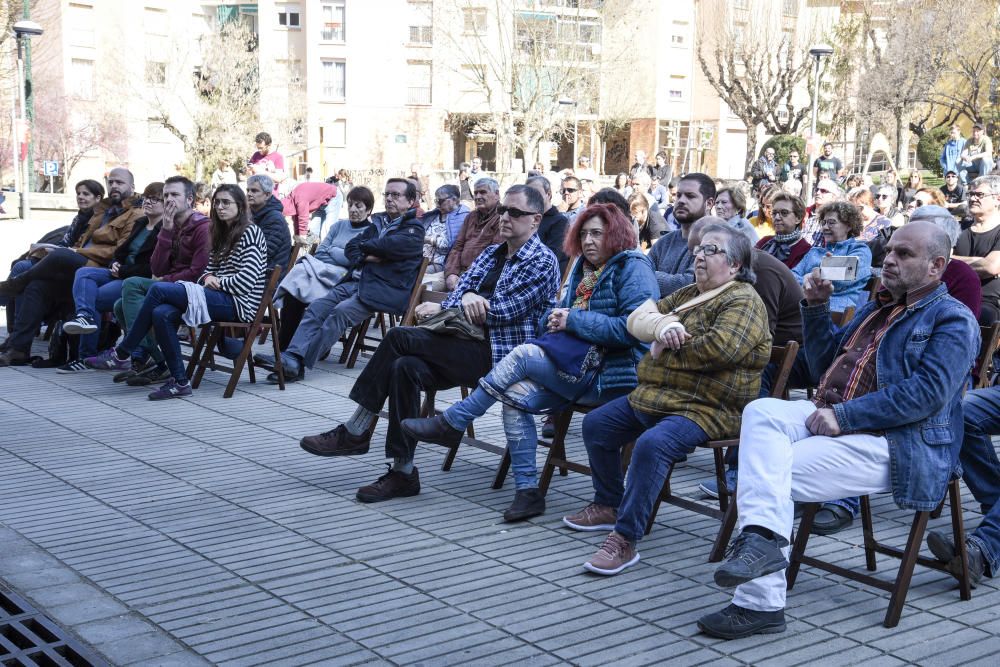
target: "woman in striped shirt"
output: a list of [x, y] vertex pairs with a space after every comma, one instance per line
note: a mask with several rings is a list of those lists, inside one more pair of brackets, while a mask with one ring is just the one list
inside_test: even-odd
[[204, 296], [203, 309], [210, 320], [250, 322], [254, 317], [264, 291], [267, 247], [264, 235], [251, 219], [245, 194], [237, 185], [223, 184], [213, 195], [211, 215], [212, 252], [205, 272], [198, 280], [203, 289], [189, 283], [157, 283], [150, 288], [132, 327], [120, 345], [103, 353], [98, 359], [100, 367], [116, 370], [128, 370], [131, 354], [150, 328], [154, 330], [157, 343], [163, 353], [171, 378], [159, 389], [149, 394], [150, 400], [185, 397], [192, 394], [176, 332], [189, 306], [189, 298], [201, 292]]

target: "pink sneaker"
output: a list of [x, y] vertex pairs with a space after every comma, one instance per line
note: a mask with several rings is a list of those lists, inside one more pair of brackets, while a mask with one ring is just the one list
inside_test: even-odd
[[611, 532], [600, 549], [588, 562], [584, 563], [584, 568], [595, 573], [608, 576], [617, 574], [638, 562], [640, 557], [634, 546], [626, 538], [615, 532]]

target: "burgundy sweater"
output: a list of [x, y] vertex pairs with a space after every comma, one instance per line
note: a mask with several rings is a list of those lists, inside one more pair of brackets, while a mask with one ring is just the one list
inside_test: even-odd
[[211, 248], [210, 219], [194, 210], [189, 217], [180, 227], [176, 225], [170, 230], [161, 227], [150, 261], [153, 275], [166, 282], [187, 281], [195, 282], [199, 279], [208, 263]]

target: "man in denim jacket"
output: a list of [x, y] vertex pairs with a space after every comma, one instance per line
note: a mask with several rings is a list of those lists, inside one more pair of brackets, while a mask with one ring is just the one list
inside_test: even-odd
[[788, 401], [766, 398], [751, 402], [743, 412], [739, 453], [740, 480], [737, 488], [740, 534], [733, 543], [729, 560], [715, 572], [715, 582], [724, 587], [737, 586], [731, 606], [698, 619], [698, 627], [707, 634], [727, 639], [784, 631], [785, 573], [794, 502], [822, 502], [844, 497], [891, 491], [898, 507], [916, 511], [935, 510], [956, 467], [962, 440], [962, 392], [979, 346], [979, 326], [967, 307], [948, 295], [940, 279], [949, 261], [951, 244], [946, 234], [929, 223], [915, 221], [899, 229], [889, 241], [882, 277], [883, 289], [841, 330], [832, 325], [828, 303], [833, 284], [820, 278], [819, 268], [805, 279], [802, 312], [805, 354], [811, 381], [819, 383], [814, 401]]

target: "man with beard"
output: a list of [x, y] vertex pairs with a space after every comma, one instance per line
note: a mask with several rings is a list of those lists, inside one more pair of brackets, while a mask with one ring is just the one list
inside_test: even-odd
[[0, 366], [27, 364], [32, 340], [38, 328], [54, 305], [60, 305], [70, 297], [76, 270], [84, 266], [108, 268], [113, 260], [116, 248], [130, 236], [134, 222], [144, 214], [134, 191], [134, 178], [130, 170], [120, 167], [111, 170], [108, 176], [108, 198], [97, 204], [89, 225], [71, 248], [45, 248], [46, 256], [31, 268], [13, 278], [0, 282], [0, 296], [18, 296], [19, 303], [14, 328], [8, 341], [8, 348], [0, 357]]
[[691, 225], [699, 219], [708, 215], [715, 203], [716, 189], [714, 180], [704, 173], [689, 173], [679, 180], [673, 210], [673, 214], [680, 228], [668, 233], [655, 242], [648, 255], [653, 263], [662, 298], [687, 285], [694, 281], [693, 258], [689, 251], [687, 241]]

